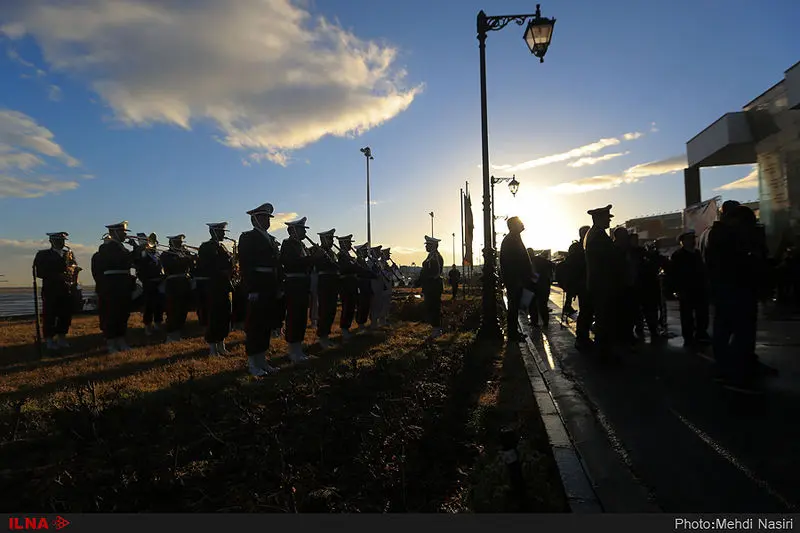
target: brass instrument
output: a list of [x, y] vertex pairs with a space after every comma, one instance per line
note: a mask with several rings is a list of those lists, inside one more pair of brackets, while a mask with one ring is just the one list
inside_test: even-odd
[[224, 240], [232, 241], [232, 249], [233, 271], [231, 280], [234, 285], [238, 284], [240, 281], [240, 272], [238, 252], [238, 244], [237, 240], [230, 237], [224, 237]]
[[64, 246], [65, 254], [64, 258], [66, 263], [65, 282], [71, 286], [77, 285], [78, 281], [77, 280], [79, 273], [82, 269], [78, 266], [74, 256], [74, 252], [68, 246]]

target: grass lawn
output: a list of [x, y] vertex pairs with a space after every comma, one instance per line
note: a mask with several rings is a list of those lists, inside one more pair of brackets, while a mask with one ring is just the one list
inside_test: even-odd
[[[106, 355], [95, 316], [75, 317], [71, 336], [72, 348], [59, 355], [37, 359], [31, 320], [0, 321], [0, 512], [504, 512], [508, 511], [561, 512], [568, 508], [519, 352], [476, 343], [474, 334], [479, 322], [479, 300], [444, 300], [445, 336], [432, 342], [425, 339], [430, 329], [422, 323], [421, 301], [410, 294], [393, 302], [393, 327], [324, 351], [313, 345], [308, 352], [318, 357], [304, 365], [292, 365], [285, 356], [286, 342], [273, 339], [272, 362], [281, 368], [280, 374], [259, 380], [247, 375], [242, 332], [233, 332], [228, 341], [231, 356], [209, 356], [194, 316], [190, 317], [186, 340], [168, 346], [144, 335], [139, 313], [130, 317], [132, 352]], [[506, 469], [498, 454], [500, 428], [511, 425], [523, 436], [520, 449], [527, 488], [523, 499], [511, 490]], [[314, 333], [309, 330], [305, 341], [313, 343]], [[339, 340], [337, 326], [331, 339]]]

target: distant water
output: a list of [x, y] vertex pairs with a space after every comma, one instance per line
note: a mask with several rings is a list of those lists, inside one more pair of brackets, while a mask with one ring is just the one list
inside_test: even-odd
[[[5, 318], [18, 316], [31, 315], [35, 313], [33, 297], [33, 289], [15, 288], [10, 289], [0, 289], [0, 318]], [[88, 298], [94, 298], [95, 295], [93, 287], [84, 287], [82, 292], [84, 301]], [[39, 309], [41, 313], [41, 298], [39, 298]]]

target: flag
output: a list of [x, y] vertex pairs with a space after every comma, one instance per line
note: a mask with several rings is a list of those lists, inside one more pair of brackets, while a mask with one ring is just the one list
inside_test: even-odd
[[464, 266], [473, 266], [473, 252], [472, 248], [473, 242], [473, 229], [474, 229], [471, 199], [468, 191], [464, 196], [465, 238], [465, 245]]
[[684, 231], [694, 231], [698, 237], [706, 231], [718, 218], [718, 206], [720, 197], [716, 197], [699, 204], [694, 205], [684, 209], [683, 215]]

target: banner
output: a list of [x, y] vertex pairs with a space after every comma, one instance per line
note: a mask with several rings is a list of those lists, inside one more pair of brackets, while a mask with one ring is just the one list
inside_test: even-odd
[[464, 198], [465, 233], [465, 247], [464, 266], [473, 266], [473, 232], [474, 228], [471, 199], [468, 191], [466, 192]]
[[718, 219], [719, 203], [720, 197], [716, 197], [695, 205], [685, 208], [683, 214], [683, 224], [685, 232], [694, 231], [696, 235], [700, 236], [707, 229]]

